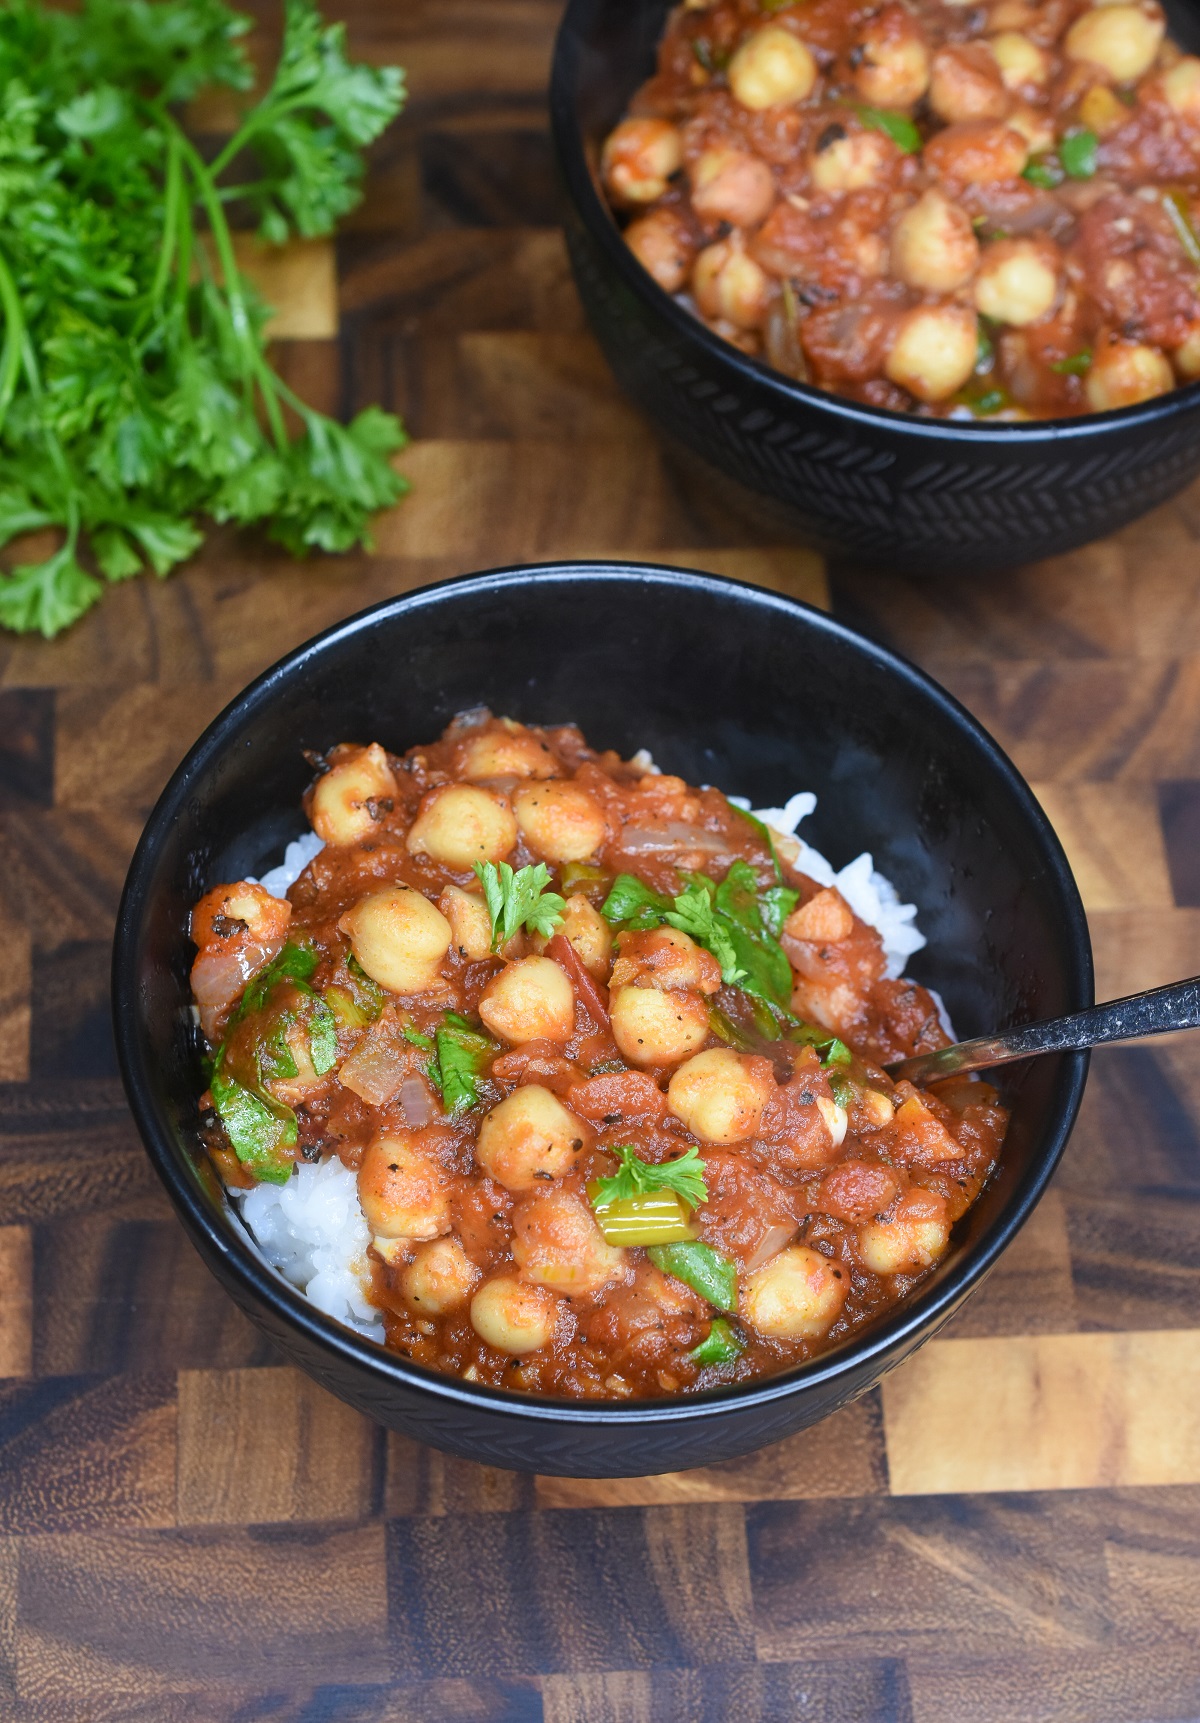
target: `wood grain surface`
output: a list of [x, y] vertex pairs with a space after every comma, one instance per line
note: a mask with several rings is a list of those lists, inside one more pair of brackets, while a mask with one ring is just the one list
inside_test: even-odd
[[[410, 109], [377, 150], [366, 202], [329, 246], [267, 261], [281, 360], [296, 388], [338, 412], [381, 399], [409, 422], [411, 497], [379, 524], [376, 553], [295, 566], [257, 540], [218, 533], [196, 564], [167, 583], [127, 582], [63, 641], [0, 640], [0, 1719], [23, 1723], [695, 1723], [798, 1719], [840, 1723], [1144, 1723], [1200, 1717], [1200, 1067], [1195, 1036], [1098, 1054], [1078, 1127], [1051, 1192], [992, 1276], [947, 1331], [874, 1394], [810, 1432], [726, 1466], [625, 1482], [537, 1479], [474, 1468], [378, 1430], [283, 1365], [199, 1265], [155, 1181], [122, 1101], [108, 1020], [108, 948], [123, 873], [148, 807], [198, 730], [252, 675], [309, 634], [369, 602], [442, 576], [522, 558], [616, 554], [720, 571], [822, 604], [920, 661], [970, 706], [1029, 776], [1069, 850], [1091, 918], [1103, 996], [1200, 970], [1200, 489], [1104, 543], [1002, 578], [911, 583], [822, 565], [689, 484], [618, 392], [584, 326], [559, 237], [544, 92], [558, 0], [350, 0], [339, 7], [358, 53], [409, 67]], [[267, 57], [278, 16], [263, 0], [259, 37]]]

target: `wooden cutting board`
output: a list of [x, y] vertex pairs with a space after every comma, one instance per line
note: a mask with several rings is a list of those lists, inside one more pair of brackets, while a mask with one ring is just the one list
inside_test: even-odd
[[1163, 1721], [1200, 1716], [1200, 1076], [1195, 1035], [1097, 1055], [1080, 1123], [1054, 1186], [1023, 1234], [955, 1324], [875, 1393], [810, 1433], [727, 1466], [625, 1483], [523, 1478], [452, 1461], [375, 1428], [280, 1363], [199, 1265], [157, 1187], [122, 1102], [106, 1014], [109, 943], [120, 884], [145, 813], [197, 731], [255, 672], [314, 631], [376, 599], [449, 574], [530, 557], [636, 555], [739, 576], [824, 605], [918, 660], [970, 706], [1032, 779], [1072, 858], [1090, 915], [1103, 997], [1200, 970], [1200, 487], [1104, 544], [988, 583], [907, 583], [823, 566], [689, 489], [618, 392], [584, 327], [559, 236], [543, 100], [556, 0], [353, 0], [341, 9], [359, 53], [408, 66], [413, 102], [378, 152], [367, 200], [333, 250], [313, 245], [270, 264], [283, 362], [294, 387], [337, 412], [382, 399], [409, 422], [411, 498], [379, 523], [376, 552], [298, 566], [256, 540], [221, 533], [185, 574], [124, 585], [63, 641], [0, 640], [0, 1720], [314, 1723], [722, 1723], [735, 1719]]

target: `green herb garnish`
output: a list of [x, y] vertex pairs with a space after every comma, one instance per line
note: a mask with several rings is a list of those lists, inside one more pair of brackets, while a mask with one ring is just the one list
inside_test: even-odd
[[752, 827], [769, 852], [775, 874], [776, 882], [782, 884], [782, 869], [774, 840], [770, 828], [753, 813], [730, 801], [729, 806], [736, 815]]
[[1042, 155], [1029, 161], [1022, 171], [1022, 177], [1028, 182], [1042, 189], [1054, 189], [1062, 183], [1064, 176], [1063, 169], [1057, 158], [1052, 155]]
[[499, 864], [475, 863], [474, 870], [481, 882], [492, 928], [492, 950], [496, 951], [522, 928], [545, 937], [551, 936], [562, 921], [565, 901], [560, 895], [549, 890], [550, 874], [545, 863], [522, 867], [516, 873], [506, 861]]
[[733, 1262], [711, 1246], [700, 1242], [687, 1242], [650, 1247], [648, 1254], [655, 1266], [687, 1285], [720, 1310], [733, 1310], [737, 1301], [737, 1269]]
[[633, 874], [620, 874], [616, 878], [610, 891], [601, 908], [601, 913], [610, 923], [634, 930], [648, 929], [660, 925], [664, 916], [673, 906], [671, 899], [646, 885]]
[[252, 1012], [262, 1009], [273, 990], [281, 982], [291, 982], [305, 988], [320, 961], [314, 948], [289, 941], [272, 961], [247, 984], [233, 1018], [235, 1024]]
[[1093, 131], [1083, 129], [1069, 131], [1059, 142], [1058, 155], [1065, 173], [1073, 178], [1084, 179], [1093, 177], [1097, 171], [1098, 161], [1099, 138]]
[[1008, 395], [1001, 389], [997, 388], [988, 390], [976, 396], [968, 398], [966, 403], [975, 417], [988, 417], [1003, 409], [1008, 403]]
[[849, 1047], [836, 1035], [808, 1024], [803, 1023], [787, 1031], [789, 1039], [799, 1044], [813, 1047], [820, 1055], [822, 1063], [826, 1068], [852, 1064], [853, 1055]]
[[734, 1361], [744, 1349], [742, 1343], [730, 1323], [724, 1318], [713, 1319], [707, 1337], [690, 1351], [690, 1358], [701, 1367], [720, 1365]]
[[480, 1101], [479, 1082], [492, 1058], [498, 1050], [496, 1043], [456, 1013], [447, 1013], [433, 1040], [405, 1029], [406, 1038], [417, 1044], [434, 1050], [434, 1056], [425, 1070], [440, 1094], [447, 1117], [456, 1118], [476, 1107]]
[[284, 1151], [295, 1146], [298, 1139], [297, 1121], [292, 1110], [253, 1093], [224, 1069], [224, 1045], [218, 1052], [210, 1084], [214, 1105], [238, 1160], [261, 1182], [285, 1184], [292, 1174], [293, 1160]]
[[906, 154], [917, 154], [922, 146], [921, 134], [913, 121], [905, 116], [886, 109], [867, 106], [860, 106], [855, 110], [863, 124], [886, 135]]
[[707, 1200], [707, 1189], [704, 1178], [704, 1164], [694, 1146], [675, 1159], [654, 1165], [641, 1159], [632, 1145], [617, 1145], [607, 1151], [616, 1155], [620, 1164], [616, 1174], [596, 1179], [590, 1189], [593, 1207], [598, 1209], [623, 1200], [660, 1191], [673, 1191], [693, 1208]]
[[736, 860], [719, 886], [705, 875], [689, 874], [686, 888], [672, 902], [631, 875], [619, 875], [600, 912], [612, 923], [635, 929], [648, 929], [666, 923], [686, 933], [718, 959], [724, 983], [742, 988], [790, 1017], [791, 967], [777, 939], [784, 921], [798, 900], [798, 893], [779, 884], [761, 892], [754, 870], [746, 860]]
[[1051, 363], [1050, 369], [1057, 374], [1065, 375], [1084, 376], [1090, 368], [1092, 361], [1092, 353], [1090, 349], [1084, 349], [1079, 352], [1063, 359]]
[[975, 374], [985, 373], [991, 370], [995, 357], [995, 345], [982, 319], [977, 319], [977, 338]]
[[148, 568], [161, 578], [203, 544], [207, 520], [260, 525], [292, 554], [345, 550], [366, 538], [368, 518], [407, 489], [389, 459], [406, 442], [398, 419], [372, 406], [345, 427], [302, 402], [267, 361], [267, 312], [237, 263], [229, 211], [269, 244], [326, 234], [359, 199], [364, 150], [403, 105], [402, 74], [348, 62], [342, 24], [326, 26], [310, 0], [286, 0], [283, 49], [272, 83], [214, 159], [207, 159], [179, 122], [181, 106], [208, 88], [249, 91], [255, 70], [241, 40], [252, 22], [219, 0], [84, 0], [78, 12], [29, 0], [10, 0], [0, 11], [0, 157], [4, 190], [0, 203], [0, 543], [28, 530], [51, 529], [62, 539], [47, 557], [0, 576], [0, 626], [52, 636], [82, 616], [106, 588]]

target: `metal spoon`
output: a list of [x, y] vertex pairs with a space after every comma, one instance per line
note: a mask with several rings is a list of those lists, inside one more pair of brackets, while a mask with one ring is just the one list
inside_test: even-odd
[[1200, 977], [1195, 977], [1045, 1022], [1019, 1026], [993, 1036], [981, 1037], [886, 1065], [884, 1069], [893, 1079], [921, 1083], [991, 1067], [1050, 1052], [1076, 1051], [1105, 1043], [1200, 1026]]

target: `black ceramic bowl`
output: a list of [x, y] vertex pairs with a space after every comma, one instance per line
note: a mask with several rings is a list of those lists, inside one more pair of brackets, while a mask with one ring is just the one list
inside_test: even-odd
[[987, 1271], [1037, 1202], [1067, 1139], [1085, 1079], [1084, 1055], [1034, 1060], [1005, 1081], [1013, 1118], [999, 1173], [957, 1229], [949, 1255], [913, 1300], [859, 1339], [807, 1366], [750, 1387], [673, 1400], [603, 1404], [551, 1401], [465, 1383], [417, 1368], [327, 1319], [269, 1269], [198, 1170], [197, 1100], [205, 1081], [189, 1010], [189, 905], [212, 884], [262, 872], [304, 826], [299, 799], [312, 774], [301, 750], [375, 739], [397, 752], [437, 735], [455, 712], [481, 703], [528, 722], [578, 721], [593, 744], [630, 753], [646, 745], [664, 768], [773, 806], [797, 788], [814, 788], [821, 802], [805, 833], [840, 866], [866, 848], [919, 912], [929, 943], [911, 970], [942, 991], [962, 1033], [1080, 1008], [1091, 1001], [1090, 949], [1081, 903], [1059, 845], [1032, 795], [1001, 751], [954, 700], [910, 665], [819, 613], [765, 591], [702, 575], [634, 565], [566, 565], [489, 573], [420, 590], [341, 623], [258, 678], [210, 727], [179, 768], [151, 816], [131, 866], [119, 916], [114, 959], [114, 1019], [123, 1079], [147, 1149], [190, 1236], [227, 1291], [280, 1349], [331, 1390], [373, 1417], [433, 1445], [486, 1463], [572, 1475], [639, 1475], [718, 1461], [783, 1437], [859, 1395], [936, 1330]]
[[[949, 422], [865, 407], [791, 380], [722, 341], [658, 287], [625, 246], [594, 175], [600, 144], [650, 70], [671, 0], [570, 0], [558, 36], [550, 91], [555, 144], [567, 196], [565, 233], [578, 287], [594, 330], [619, 381], [638, 404], [692, 459], [757, 494], [762, 519], [832, 554], [898, 572], [976, 574], [1055, 554], [1116, 530], [1182, 488], [1200, 469], [1200, 383], [1140, 405], [1076, 419], [1017, 424]], [[1186, 0], [1167, 5], [1175, 37], [1192, 48], [1200, 44], [1200, 21]]]

